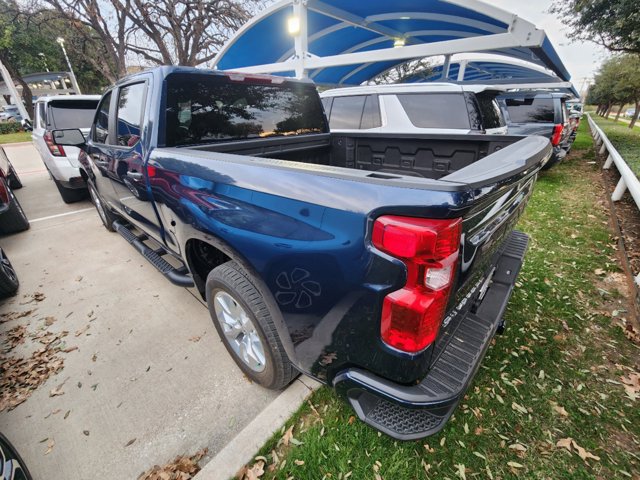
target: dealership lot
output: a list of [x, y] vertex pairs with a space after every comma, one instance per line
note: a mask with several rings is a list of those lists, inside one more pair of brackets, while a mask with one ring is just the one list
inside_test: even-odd
[[[37, 309], [30, 316], [0, 324], [3, 333], [17, 325], [27, 325], [26, 341], [8, 356], [41, 347], [32, 336], [46, 328], [53, 333], [69, 332], [63, 341], [68, 353], [61, 353], [65, 367], [13, 410], [0, 412], [0, 430], [9, 437], [21, 453], [35, 478], [57, 479], [134, 478], [154, 464], [161, 464], [182, 453], [191, 454], [207, 446], [211, 457], [279, 395], [246, 381], [220, 342], [205, 306], [195, 292], [172, 285], [118, 235], [106, 231], [89, 201], [65, 206], [31, 144], [21, 144], [5, 148], [25, 187], [16, 193], [31, 222], [31, 230], [0, 239], [20, 278], [21, 285], [17, 296], [0, 302], [0, 314]], [[36, 292], [43, 293], [39, 302], [32, 298]]]

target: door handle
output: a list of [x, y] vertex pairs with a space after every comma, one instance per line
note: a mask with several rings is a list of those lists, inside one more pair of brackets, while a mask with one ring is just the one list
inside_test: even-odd
[[126, 176], [132, 180], [137, 181], [142, 181], [144, 177], [142, 173], [137, 172], [133, 171], [134, 172], [127, 172]]

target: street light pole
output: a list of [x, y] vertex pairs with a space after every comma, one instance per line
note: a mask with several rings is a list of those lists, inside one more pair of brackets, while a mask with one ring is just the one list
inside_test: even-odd
[[75, 74], [73, 70], [64, 45], [65, 40], [61, 37], [57, 37], [56, 41], [61, 47], [68, 66], [71, 79], [72, 85], [76, 93], [76, 94], [80, 95], [81, 93]]

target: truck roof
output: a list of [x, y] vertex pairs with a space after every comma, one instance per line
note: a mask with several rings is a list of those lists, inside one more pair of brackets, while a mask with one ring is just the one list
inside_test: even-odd
[[443, 82], [431, 82], [427, 83], [394, 84], [382, 85], [372, 85], [332, 89], [321, 93], [322, 97], [346, 96], [372, 94], [415, 93], [428, 93], [439, 92], [443, 93], [452, 92], [466, 92], [479, 93], [485, 91], [490, 91], [501, 92], [504, 90], [497, 86], [474, 84], [465, 85]]
[[151, 68], [125, 76], [117, 81], [116, 85], [128, 82], [138, 77], [143, 77], [151, 74], [163, 79], [170, 75], [175, 73], [194, 74], [207, 74], [225, 76], [232, 78], [237, 78], [240, 82], [243, 79], [270, 80], [275, 84], [286, 82], [292, 82], [310, 84], [314, 83], [308, 79], [298, 79], [291, 77], [261, 74], [249, 74], [241, 72], [225, 71], [192, 67], [167, 65]]
[[42, 96], [37, 99], [36, 103], [48, 103], [54, 100], [57, 102], [60, 101], [67, 101], [88, 100], [92, 100], [99, 101], [102, 95], [53, 95], [51, 96]]

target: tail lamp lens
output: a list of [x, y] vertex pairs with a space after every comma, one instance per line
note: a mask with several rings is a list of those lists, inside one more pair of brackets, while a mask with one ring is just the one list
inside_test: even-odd
[[554, 126], [553, 134], [552, 137], [551, 142], [553, 146], [557, 146], [560, 143], [564, 127], [562, 124], [558, 124]]
[[388, 295], [384, 299], [382, 312], [381, 333], [383, 341], [394, 348], [413, 354], [424, 349], [434, 341], [445, 314], [457, 265], [462, 223], [460, 219], [437, 220], [392, 216], [385, 216], [377, 219], [374, 225], [372, 242], [376, 248], [403, 261], [407, 268], [407, 281], [403, 288]]
[[65, 151], [63, 147], [55, 144], [51, 132], [46, 132], [43, 137], [46, 144], [50, 152], [54, 156], [64, 156], [66, 155]]

